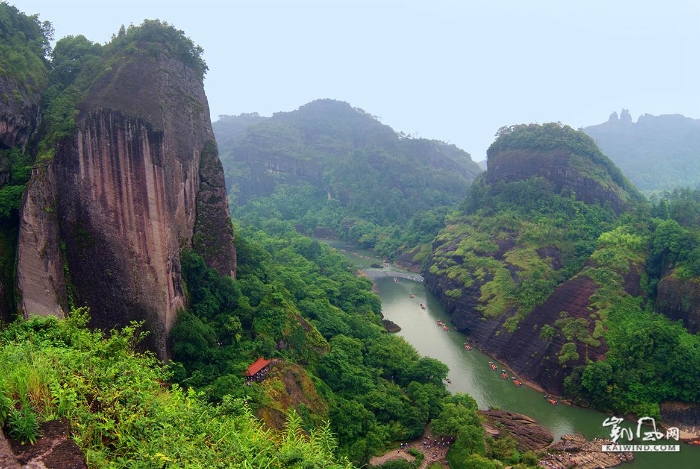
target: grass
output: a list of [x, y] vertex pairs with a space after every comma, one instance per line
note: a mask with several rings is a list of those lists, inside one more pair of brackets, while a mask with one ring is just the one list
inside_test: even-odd
[[307, 433], [301, 430], [301, 419], [293, 410], [288, 413], [285, 431], [272, 431], [264, 427], [253, 415], [244, 400], [224, 396], [221, 405], [211, 405], [197, 392], [169, 385], [165, 368], [151, 353], [137, 353], [134, 348], [143, 337], [138, 323], [106, 334], [86, 329], [88, 315], [86, 309], [74, 310], [66, 320], [36, 317], [26, 321], [16, 321], [0, 332], [0, 417], [8, 423], [11, 435], [27, 441], [35, 440], [38, 423], [59, 418], [68, 418], [75, 441], [82, 450], [89, 468], [136, 467], [140, 468], [307, 467], [350, 468], [351, 464], [335, 457], [336, 442], [327, 425], [321, 425]]

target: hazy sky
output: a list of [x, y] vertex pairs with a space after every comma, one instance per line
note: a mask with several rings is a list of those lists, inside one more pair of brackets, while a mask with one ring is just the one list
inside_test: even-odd
[[107, 43], [122, 25], [139, 24], [145, 19], [168, 21], [202, 47], [209, 71], [204, 82], [213, 121], [221, 115], [256, 111], [262, 115], [291, 110], [318, 98], [343, 100], [376, 116], [396, 130], [453, 143], [471, 153], [475, 161], [483, 160], [498, 128], [510, 124], [559, 121], [577, 128], [604, 122], [612, 112], [628, 108], [635, 120], [642, 114], [679, 114], [700, 119], [700, 0], [478, 0], [327, 0], [323, 1], [153, 0], [8, 0], [22, 12], [53, 22], [57, 38], [81, 34], [94, 42]]

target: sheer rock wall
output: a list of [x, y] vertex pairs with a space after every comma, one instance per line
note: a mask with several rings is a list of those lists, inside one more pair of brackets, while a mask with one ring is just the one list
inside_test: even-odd
[[[18, 272], [23, 314], [62, 314], [68, 302], [91, 307], [92, 326], [108, 329], [124, 325], [133, 320], [144, 320], [151, 333], [149, 345], [163, 358], [167, 358], [167, 336], [176, 318], [177, 310], [186, 304], [178, 254], [184, 248], [193, 248], [222, 274], [235, 275], [236, 259], [222, 169], [210, 121], [208, 105], [200, 77], [180, 61], [161, 54], [155, 61], [150, 57], [127, 57], [100, 77], [80, 104], [74, 133], [56, 145], [54, 159], [32, 177], [23, 211], [19, 244]], [[63, 281], [33, 267], [43, 264], [61, 266], [68, 276]], [[61, 239], [59, 249], [41, 249], [44, 244], [31, 240], [41, 230], [49, 240]], [[43, 210], [39, 205], [55, 197], [55, 205]], [[51, 285], [57, 294], [46, 293]], [[41, 174], [55, 174], [54, 180]]]

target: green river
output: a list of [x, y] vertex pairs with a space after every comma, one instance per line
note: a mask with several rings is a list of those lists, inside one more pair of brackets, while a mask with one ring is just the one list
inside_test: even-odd
[[[602, 423], [608, 416], [597, 411], [561, 404], [555, 406], [545, 400], [542, 393], [526, 386], [516, 387], [510, 378], [505, 380], [501, 376], [502, 365], [473, 347], [470, 352], [463, 347], [467, 337], [454, 329], [440, 303], [420, 281], [419, 276], [391, 266], [387, 268], [371, 268], [370, 264], [381, 263], [373, 252], [334, 242], [328, 242], [332, 246], [345, 251], [345, 255], [374, 280], [375, 291], [381, 299], [383, 316], [402, 327], [399, 334], [415, 347], [421, 355], [435, 358], [450, 366], [448, 389], [452, 392], [461, 392], [470, 394], [482, 409], [495, 407], [528, 415], [550, 430], [557, 439], [565, 434], [578, 433], [590, 439], [595, 437], [610, 438], [610, 427], [603, 427]], [[636, 452], [634, 462], [618, 466], [622, 468], [687, 469], [700, 468], [700, 448], [680, 443], [680, 453]], [[438, 320], [451, 326], [448, 332], [436, 324]], [[497, 371], [492, 370], [489, 364], [491, 360], [499, 366]], [[627, 426], [636, 429], [636, 422], [631, 422]], [[621, 439], [620, 443], [630, 443]], [[657, 443], [664, 444], [665, 440]]]

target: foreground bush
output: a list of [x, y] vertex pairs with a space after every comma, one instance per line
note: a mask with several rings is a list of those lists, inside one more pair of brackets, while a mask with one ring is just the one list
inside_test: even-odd
[[333, 453], [336, 443], [327, 426], [307, 434], [302, 431], [299, 417], [293, 413], [289, 415], [286, 432], [272, 432], [263, 428], [253, 416], [243, 400], [225, 397], [218, 407], [207, 403], [195, 392], [168, 385], [166, 369], [151, 353], [138, 353], [135, 348], [142, 337], [138, 323], [110, 333], [109, 337], [100, 332], [87, 330], [88, 313], [85, 309], [73, 311], [67, 319], [38, 318], [12, 323], [0, 333], [0, 422], [27, 442], [37, 438], [36, 427], [26, 424], [35, 416], [40, 422], [64, 417], [70, 421], [72, 434], [84, 453], [89, 467], [116, 467], [151, 468], [296, 467], [321, 468], [350, 467], [349, 463], [337, 461]]

